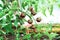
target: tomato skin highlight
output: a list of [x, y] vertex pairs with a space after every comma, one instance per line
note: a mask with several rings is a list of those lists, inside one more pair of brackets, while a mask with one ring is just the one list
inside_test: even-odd
[[39, 18], [36, 18], [37, 23], [38, 22], [41, 22], [41, 18], [37, 17]]
[[32, 20], [28, 20], [28, 23], [31, 24], [32, 24], [33, 21]]
[[22, 12], [20, 15], [21, 18], [25, 18], [25, 14]]

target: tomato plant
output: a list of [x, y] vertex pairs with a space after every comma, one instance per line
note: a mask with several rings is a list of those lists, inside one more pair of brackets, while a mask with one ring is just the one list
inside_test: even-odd
[[[46, 38], [46, 39], [52, 40], [53, 38], [55, 38], [56, 35], [58, 34], [55, 34], [55, 33], [54, 34], [51, 34], [51, 33], [49, 34], [49, 32], [48, 31], [51, 31], [52, 32], [52, 25], [49, 24], [49, 25], [47, 25], [47, 26], [45, 25], [46, 27], [45, 27], [46, 28], [46, 31], [45, 32], [41, 32], [42, 27], [43, 28], [43, 26], [39, 24], [37, 24], [36, 22], [41, 22], [42, 18], [41, 17], [37, 17], [36, 19], [34, 19], [34, 16], [39, 13], [38, 12], [41, 12], [44, 16], [46, 16], [46, 10], [48, 10], [50, 12], [50, 15], [52, 15], [52, 13], [54, 9], [54, 5], [56, 5], [57, 6], [60, 7], [60, 1], [59, 0], [0, 0], [2, 2], [2, 4], [0, 4], [0, 6], [1, 8], [0, 8], [0, 40], [11, 40], [12, 38], [9, 39], [7, 38], [7, 35], [9, 35], [8, 37], [14, 37], [13, 40], [42, 40], [43, 39], [44, 40]], [[26, 22], [32, 25], [28, 27], [25, 27], [24, 23]], [[27, 16], [29, 17], [29, 20], [27, 20], [24, 18]], [[35, 24], [32, 23], [35, 22]], [[44, 37], [46, 35], [46, 37]], [[43, 36], [44, 38], [42, 38]], [[47, 26], [49, 26], [47, 27]], [[49, 30], [49, 29], [51, 29]], [[42, 38], [42, 39], [41, 38]]]

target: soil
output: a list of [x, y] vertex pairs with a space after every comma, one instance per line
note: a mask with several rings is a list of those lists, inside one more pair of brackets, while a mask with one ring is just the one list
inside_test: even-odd
[[4, 40], [15, 40], [15, 36], [10, 34], [6, 35], [4, 35]]
[[[4, 36], [4, 40], [15, 40], [15, 36], [11, 35], [6, 35], [6, 39]], [[43, 38], [42, 36], [40, 40], [46, 40], [44, 39], [48, 40], [50, 39], [46, 36], [43, 36]], [[52, 39], [55, 40], [60, 40], [60, 39], [54, 38]], [[22, 40], [22, 37], [20, 37], [21, 39], [19, 40]], [[38, 39], [33, 39], [36, 40]], [[31, 40], [33, 40], [32, 38]]]
[[45, 35], [44, 35], [39, 39], [42, 40], [46, 40], [44, 39], [49, 40], [49, 37]]

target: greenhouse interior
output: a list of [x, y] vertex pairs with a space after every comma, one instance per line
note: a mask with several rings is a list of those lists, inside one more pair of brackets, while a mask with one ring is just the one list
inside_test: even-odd
[[60, 40], [60, 0], [0, 0], [0, 40]]

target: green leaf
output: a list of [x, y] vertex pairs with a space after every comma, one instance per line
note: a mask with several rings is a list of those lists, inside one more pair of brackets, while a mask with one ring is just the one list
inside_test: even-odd
[[18, 22], [19, 21], [15, 20], [14, 24], [17, 28], [18, 24]]
[[7, 33], [2, 30], [0, 30], [0, 35], [5, 34]]
[[0, 6], [1, 7], [3, 7], [1, 3]]
[[50, 15], [52, 15], [53, 9], [53, 5], [51, 5], [50, 8]]
[[45, 14], [46, 9], [47, 8], [43, 7], [42, 7], [41, 11], [42, 9], [42, 13], [45, 17], [46, 16], [46, 12]]
[[27, 34], [22, 38], [25, 39], [30, 39], [31, 35], [32, 34]]
[[16, 36], [15, 40], [20, 40], [20, 35], [18, 34], [16, 34]]
[[44, 31], [46, 32], [42, 32], [49, 37], [49, 35], [48, 31]]
[[34, 38], [38, 38], [37, 39], [41, 37], [43, 35], [39, 33], [37, 34], [36, 35], [35, 33]]
[[14, 5], [14, 6], [18, 4], [16, 0], [11, 3]]
[[24, 24], [23, 20], [20, 20], [20, 23], [21, 25]]
[[9, 9], [7, 7], [5, 10], [4, 8], [4, 12], [6, 15], [9, 11]]
[[6, 22], [9, 23], [10, 23], [11, 20], [10, 15], [7, 15], [6, 18]]
[[11, 3], [13, 4], [11, 9], [13, 10], [17, 10], [18, 8], [18, 2], [16, 0]]
[[11, 9], [8, 14], [11, 16], [13, 13], [13, 11]]
[[6, 25], [6, 19], [5, 15], [2, 19], [2, 27], [5, 27]]
[[4, 40], [3, 36], [0, 36], [0, 40]]
[[37, 13], [37, 11], [38, 6], [36, 2], [35, 6], [35, 10]]
[[32, 1], [32, 4], [35, 4], [35, 1]]
[[27, 2], [23, 2], [22, 5], [23, 9], [24, 8], [29, 4]]
[[49, 36], [50, 40], [51, 39], [55, 38], [58, 34], [54, 33], [51, 33]]
[[4, 16], [5, 15], [3, 11], [1, 11], [0, 14], [0, 18]]
[[46, 0], [41, 0], [42, 5], [45, 1]]
[[60, 4], [58, 4], [59, 9], [60, 8]]
[[13, 33], [12, 25], [11, 21], [9, 24], [4, 27], [4, 28], [6, 31], [6, 33], [10, 33], [8, 32]]

